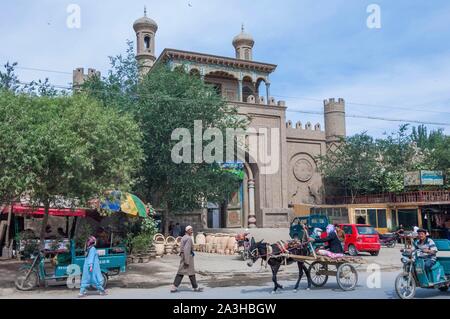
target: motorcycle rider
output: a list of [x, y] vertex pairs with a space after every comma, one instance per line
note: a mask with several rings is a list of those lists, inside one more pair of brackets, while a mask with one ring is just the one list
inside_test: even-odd
[[424, 267], [426, 271], [430, 271], [433, 266], [436, 262], [436, 257], [437, 249], [436, 245], [433, 240], [427, 237], [427, 231], [424, 229], [417, 229], [418, 238], [413, 244], [414, 250], [418, 251], [418, 257], [424, 259]]

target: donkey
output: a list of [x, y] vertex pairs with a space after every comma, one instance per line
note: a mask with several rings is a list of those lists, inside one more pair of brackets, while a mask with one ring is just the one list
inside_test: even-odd
[[300, 241], [292, 241], [286, 244], [282, 242], [270, 245], [262, 241], [256, 242], [252, 237], [250, 248], [250, 261], [246, 264], [250, 267], [260, 258], [270, 266], [272, 271], [272, 279], [274, 286], [272, 293], [276, 292], [278, 288], [283, 289], [283, 286], [277, 282], [277, 274], [282, 264], [290, 265], [294, 262], [297, 262], [299, 273], [298, 279], [293, 291], [297, 291], [304, 272], [306, 273], [308, 283], [307, 290], [311, 289], [311, 279], [310, 274], [303, 261], [297, 261], [292, 258], [289, 258], [285, 256], [276, 257], [276, 256], [286, 252], [293, 255], [297, 255], [308, 256], [308, 251], [307, 244], [305, 244]]

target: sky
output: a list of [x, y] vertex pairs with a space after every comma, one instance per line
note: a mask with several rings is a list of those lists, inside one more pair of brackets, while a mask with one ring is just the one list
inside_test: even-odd
[[[450, 1], [446, 0], [257, 0], [135, 0], [131, 1], [115, 0], [0, 0], [0, 63], [19, 62], [19, 67], [62, 71], [58, 73], [23, 69], [17, 69], [20, 80], [25, 82], [48, 77], [52, 84], [67, 86], [72, 82], [72, 70], [78, 67], [95, 68], [106, 74], [109, 67], [109, 57], [122, 53], [126, 50], [126, 40], [135, 40], [132, 23], [143, 15], [143, 7], [147, 7], [148, 16], [157, 21], [156, 48], [158, 55], [165, 47], [234, 57], [233, 37], [239, 33], [242, 23], [255, 40], [253, 60], [276, 64], [278, 69], [271, 75], [271, 95], [278, 100], [285, 100], [288, 108], [287, 116], [288, 120], [323, 124], [323, 115], [305, 114], [300, 111], [322, 112], [324, 98], [345, 98], [347, 135], [351, 135], [365, 131], [369, 134], [378, 137], [395, 131], [402, 122], [350, 117], [357, 116], [440, 123], [439, 125], [426, 125], [431, 129], [443, 128], [448, 135], [450, 130]], [[80, 28], [70, 28], [67, 23], [73, 3], [80, 8]], [[368, 24], [379, 11], [378, 28], [369, 28]], [[374, 3], [380, 9], [376, 12], [369, 10]]]

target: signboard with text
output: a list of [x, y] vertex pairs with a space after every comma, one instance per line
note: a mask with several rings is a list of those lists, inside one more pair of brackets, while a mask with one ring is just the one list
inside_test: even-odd
[[404, 177], [404, 186], [413, 186], [434, 185], [443, 185], [444, 183], [443, 172], [441, 171], [421, 170], [415, 171], [405, 172]]
[[443, 173], [442, 171], [435, 171], [421, 170], [421, 185], [442, 185], [444, 184]]

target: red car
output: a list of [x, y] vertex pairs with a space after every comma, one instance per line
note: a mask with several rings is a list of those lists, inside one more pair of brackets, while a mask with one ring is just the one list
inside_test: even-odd
[[355, 256], [360, 252], [369, 252], [373, 256], [377, 256], [381, 248], [381, 245], [379, 241], [379, 237], [374, 227], [364, 224], [340, 224], [341, 229], [343, 229], [345, 233], [345, 244], [344, 251], [349, 253], [350, 255]]

